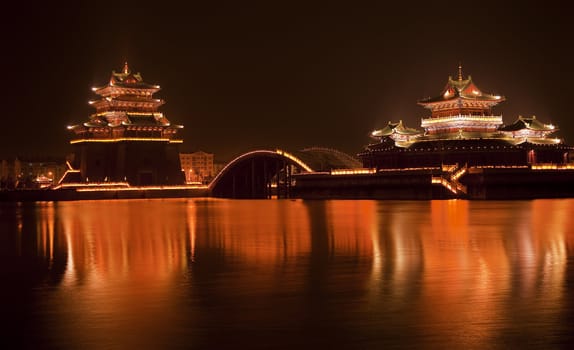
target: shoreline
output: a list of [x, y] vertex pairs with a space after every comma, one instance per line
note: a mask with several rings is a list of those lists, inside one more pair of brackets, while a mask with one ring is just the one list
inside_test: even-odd
[[186, 188], [178, 186], [173, 188], [165, 187], [160, 188], [156, 187], [140, 187], [132, 189], [84, 189], [72, 188], [50, 189], [34, 189], [8, 190], [0, 191], [0, 202], [22, 202], [45, 201], [66, 201], [89, 200], [132, 199], [159, 198], [181, 198], [204, 197], [209, 197], [209, 191], [207, 187], [193, 188]]
[[[508, 167], [493, 168], [477, 167], [462, 168], [438, 168], [379, 171], [367, 173], [304, 173], [296, 176], [294, 185], [289, 188], [287, 198], [298, 199], [360, 199], [403, 200], [459, 199], [476, 200], [507, 200], [553, 198], [574, 198], [574, 168], [561, 169]], [[232, 198], [265, 198], [256, 196], [214, 196], [209, 186], [158, 186], [118, 187], [90, 184], [82, 186], [42, 189], [0, 190], [0, 202], [63, 201], [161, 198], [188, 198], [205, 197]]]

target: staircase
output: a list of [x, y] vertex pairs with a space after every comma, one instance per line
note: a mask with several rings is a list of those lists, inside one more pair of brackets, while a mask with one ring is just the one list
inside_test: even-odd
[[433, 176], [431, 180], [433, 184], [439, 184], [458, 197], [466, 196], [467, 192], [467, 187], [458, 181], [468, 170], [468, 165], [460, 166], [456, 164], [454, 165], [442, 165], [442, 172], [440, 176]]

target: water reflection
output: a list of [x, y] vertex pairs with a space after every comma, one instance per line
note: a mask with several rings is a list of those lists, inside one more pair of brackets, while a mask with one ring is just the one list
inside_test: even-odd
[[134, 203], [127, 201], [108, 202], [102, 201], [95, 201], [81, 209], [76, 205], [65, 203], [59, 205], [58, 216], [62, 218], [62, 231], [68, 243], [68, 264], [64, 283], [71, 285], [90, 284], [97, 288], [99, 284], [111, 284], [119, 280], [128, 280], [136, 282], [143, 287], [165, 283], [176, 273], [187, 270], [187, 255], [191, 244], [190, 237], [194, 221], [189, 223], [185, 202], [169, 201], [162, 202], [144, 201]]
[[157, 347], [214, 348], [232, 345], [253, 348], [307, 346], [350, 347], [410, 346], [423, 347], [505, 348], [507, 344], [545, 347], [560, 346], [574, 340], [569, 332], [574, 323], [573, 316], [574, 200], [548, 200], [499, 202], [437, 201], [329, 201], [180, 199], [13, 204], [0, 205], [2, 281], [10, 287], [1, 295], [15, 321], [13, 331], [24, 330], [36, 336], [29, 339], [60, 348]]

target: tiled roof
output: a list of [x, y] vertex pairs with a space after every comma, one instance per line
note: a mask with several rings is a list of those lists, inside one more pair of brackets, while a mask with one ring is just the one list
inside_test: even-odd
[[548, 125], [544, 124], [537, 120], [535, 116], [529, 117], [525, 117], [519, 116], [517, 120], [513, 123], [509, 125], [504, 126], [499, 129], [502, 131], [516, 131], [524, 129], [527, 129], [539, 131], [556, 131], [553, 125]]
[[500, 102], [504, 101], [504, 97], [500, 96], [484, 93], [473, 83], [471, 76], [468, 76], [468, 78], [464, 80], [463, 79], [455, 80], [449, 77], [446, 85], [442, 92], [439, 96], [426, 98], [419, 101], [418, 104], [425, 105], [431, 103], [453, 100], [458, 98], [475, 100], [480, 101], [487, 101]]

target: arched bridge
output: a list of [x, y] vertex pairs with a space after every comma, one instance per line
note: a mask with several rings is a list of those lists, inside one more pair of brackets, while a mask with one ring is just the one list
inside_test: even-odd
[[232, 198], [270, 198], [275, 195], [279, 198], [289, 197], [291, 188], [294, 184], [294, 175], [307, 172], [326, 171], [333, 169], [340, 169], [360, 167], [360, 162], [356, 159], [347, 154], [330, 148], [313, 147], [294, 152], [286, 152], [282, 150], [256, 150], [241, 155], [234, 159], [224, 167], [209, 185], [210, 194], [215, 197]]
[[303, 172], [311, 172], [314, 170], [298, 158], [290, 153], [279, 150], [256, 150], [244, 154], [236, 158], [226, 165], [218, 174], [209, 185], [211, 195], [215, 197], [236, 198], [271, 198], [274, 194], [278, 197], [288, 197], [290, 188], [292, 185], [292, 175]]

